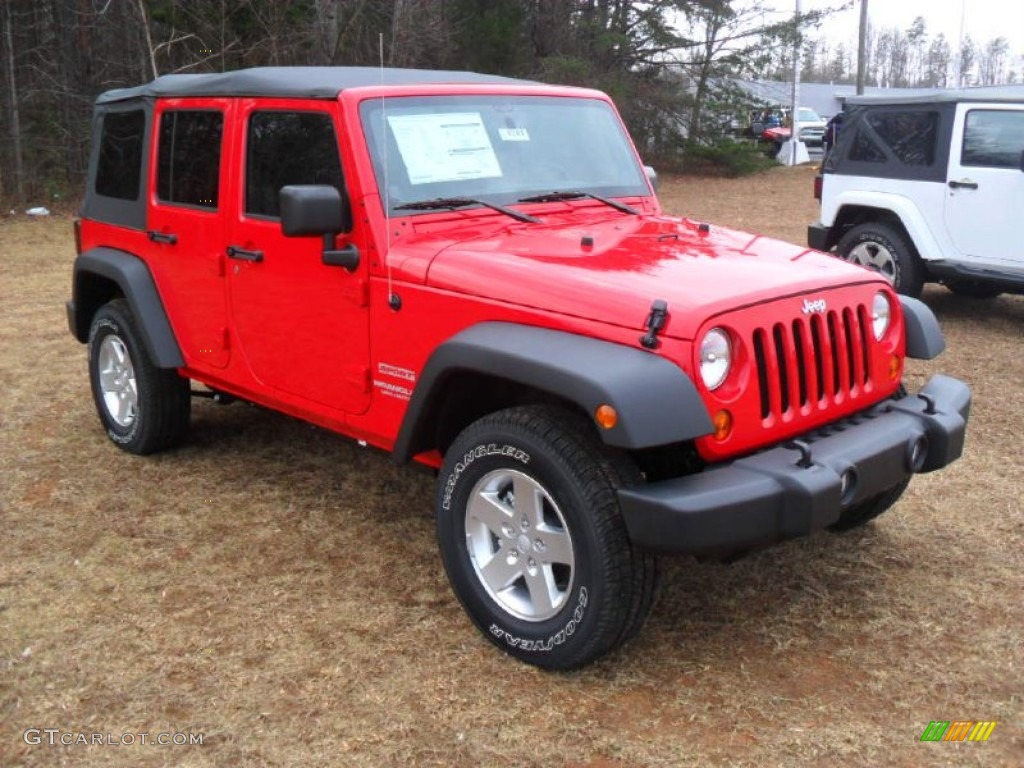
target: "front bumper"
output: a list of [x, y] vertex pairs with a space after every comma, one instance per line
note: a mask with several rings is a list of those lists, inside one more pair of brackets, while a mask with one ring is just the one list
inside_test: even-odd
[[958, 380], [938, 374], [915, 396], [885, 401], [856, 416], [783, 445], [693, 475], [618, 490], [623, 517], [633, 543], [660, 552], [703, 554], [736, 550], [802, 536], [837, 522], [841, 511], [891, 489], [916, 472], [930, 472], [954, 462], [962, 453], [971, 400], [970, 387]]

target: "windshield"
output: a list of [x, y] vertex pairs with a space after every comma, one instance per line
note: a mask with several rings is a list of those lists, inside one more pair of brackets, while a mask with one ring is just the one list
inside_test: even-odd
[[606, 103], [597, 99], [514, 95], [448, 96], [404, 97], [367, 100], [360, 105], [360, 114], [380, 193], [394, 215], [410, 215], [410, 210], [399, 206], [442, 198], [473, 198], [499, 204], [517, 203], [521, 198], [561, 190], [570, 190], [610, 197], [650, 195], [646, 178], [618, 118]]
[[798, 111], [798, 120], [801, 122], [819, 122], [822, 120], [819, 116], [813, 109], [807, 108], [800, 108]]

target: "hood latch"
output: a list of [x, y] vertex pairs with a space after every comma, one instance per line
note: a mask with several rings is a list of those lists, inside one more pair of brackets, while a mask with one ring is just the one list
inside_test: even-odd
[[647, 333], [640, 337], [640, 344], [646, 349], [654, 349], [659, 346], [659, 342], [657, 338], [658, 333], [664, 328], [668, 318], [667, 302], [661, 299], [652, 301], [650, 312], [645, 322]]

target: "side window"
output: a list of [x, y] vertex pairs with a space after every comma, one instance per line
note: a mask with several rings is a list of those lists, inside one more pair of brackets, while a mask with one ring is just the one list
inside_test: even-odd
[[161, 201], [213, 209], [217, 209], [223, 118], [222, 114], [215, 111], [196, 111], [176, 110], [163, 113], [160, 124], [157, 177], [157, 196]]
[[343, 180], [336, 135], [330, 115], [318, 112], [265, 111], [252, 113], [249, 122], [246, 161], [246, 189], [245, 210], [247, 214], [274, 217], [279, 217], [278, 192], [282, 186], [296, 184], [322, 184], [334, 186], [343, 192]]
[[869, 115], [866, 121], [880, 140], [902, 164], [910, 166], [931, 166], [935, 164], [939, 118], [938, 113], [933, 111], [908, 111], [880, 110]]
[[138, 200], [139, 192], [146, 117], [142, 110], [109, 112], [104, 115], [100, 142], [98, 163], [95, 182], [95, 191], [98, 195], [127, 200]]
[[967, 113], [964, 134], [961, 164], [967, 166], [1019, 169], [1021, 154], [1024, 150], [1024, 111], [984, 110], [972, 110]]
[[879, 163], [884, 163], [886, 159], [885, 153], [881, 150], [876, 142], [866, 134], [863, 129], [857, 132], [854, 138], [849, 157], [852, 161]]

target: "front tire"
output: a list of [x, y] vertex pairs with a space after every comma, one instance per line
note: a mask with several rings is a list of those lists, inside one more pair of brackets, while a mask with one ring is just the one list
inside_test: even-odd
[[89, 338], [89, 369], [92, 392], [99, 417], [111, 441], [125, 451], [136, 454], [149, 454], [169, 448], [180, 442], [187, 430], [190, 414], [190, 393], [188, 380], [178, 375], [176, 370], [156, 367], [147, 353], [130, 307], [124, 299], [116, 299], [102, 306], [93, 318]]
[[913, 247], [899, 228], [879, 222], [869, 222], [851, 228], [840, 240], [837, 247], [838, 255], [845, 260], [873, 270], [881, 274], [894, 288], [898, 293], [914, 298], [919, 297], [923, 289], [925, 270]]
[[629, 460], [607, 451], [583, 420], [560, 408], [529, 406], [505, 410], [480, 419], [460, 434], [448, 450], [439, 480], [437, 528], [442, 559], [452, 587], [475, 625], [491, 642], [517, 659], [548, 669], [569, 669], [585, 665], [624, 643], [640, 628], [652, 605], [656, 586], [656, 558], [632, 546], [619, 511], [616, 489], [627, 482], [639, 482], [639, 474]]

